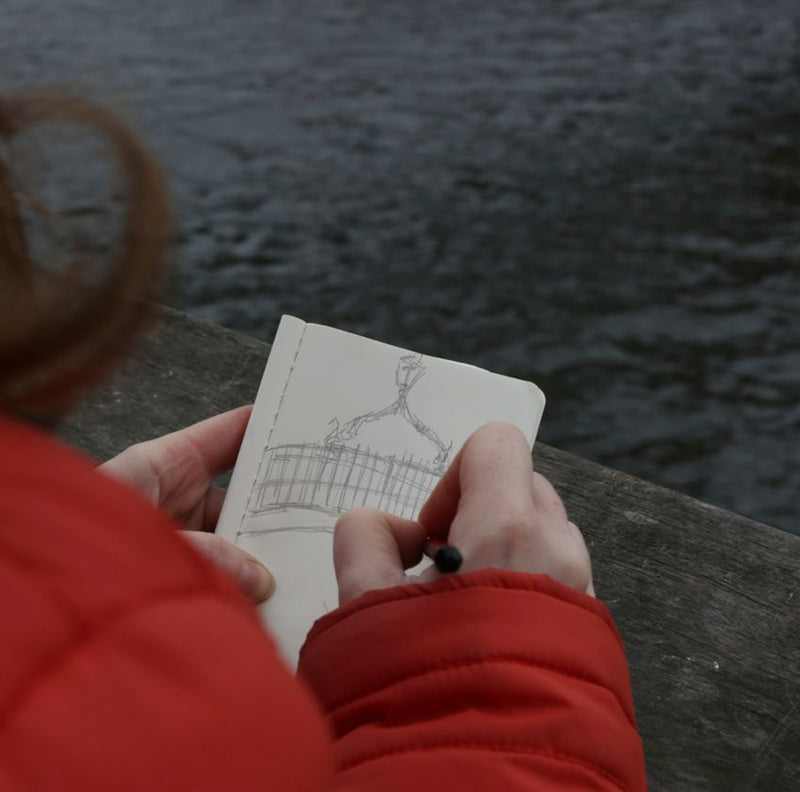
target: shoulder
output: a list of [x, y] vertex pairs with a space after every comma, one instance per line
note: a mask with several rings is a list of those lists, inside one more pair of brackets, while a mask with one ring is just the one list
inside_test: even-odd
[[[174, 523], [127, 487], [98, 473], [91, 461], [34, 428], [0, 418], [0, 564], [6, 573], [0, 577], [0, 587], [12, 579], [19, 585], [35, 586], [42, 599], [58, 602], [63, 625], [84, 631], [145, 599], [162, 596], [173, 596], [196, 589], [211, 590], [230, 600], [232, 607], [250, 611], [233, 589], [174, 534]], [[5, 621], [16, 617], [5, 608], [1, 618]]]
[[[168, 785], [176, 788], [251, 785], [270, 768], [263, 758], [265, 740], [315, 735], [307, 750], [318, 749], [325, 736], [311, 700], [283, 668], [251, 607], [222, 576], [205, 564], [175, 533], [173, 523], [129, 489], [95, 471], [91, 462], [34, 429], [0, 419], [0, 632], [13, 651], [0, 653], [0, 785], [51, 788], [72, 778], [74, 787]], [[325, 771], [318, 760], [306, 762], [308, 773]], [[46, 764], [36, 760], [44, 752], [50, 757]]]

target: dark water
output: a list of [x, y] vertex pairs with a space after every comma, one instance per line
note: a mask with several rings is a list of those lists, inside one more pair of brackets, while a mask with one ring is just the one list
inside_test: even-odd
[[537, 381], [550, 397], [540, 437], [547, 442], [794, 531], [800, 526], [800, 10], [797, 0], [658, 2], [553, 1], [293, 2], [286, 0], [186, 0], [104, 3], [97, 0], [0, 0], [0, 87], [43, 81], [77, 82], [125, 107], [156, 148], [170, 175], [180, 214], [181, 308], [247, 333], [270, 338], [282, 311]]

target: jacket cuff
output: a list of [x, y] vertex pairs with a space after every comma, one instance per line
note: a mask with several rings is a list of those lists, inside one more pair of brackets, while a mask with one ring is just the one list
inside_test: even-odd
[[[538, 751], [572, 757], [612, 779], [632, 773], [643, 778], [642, 748], [636, 730], [627, 666], [619, 634], [605, 605], [546, 576], [487, 569], [441, 579], [435, 582], [373, 591], [322, 618], [314, 625], [300, 654], [299, 674], [309, 683], [329, 716], [337, 740], [372, 723], [380, 722], [384, 727], [370, 745], [370, 755], [396, 749], [407, 739], [418, 745], [475, 744], [488, 741], [512, 751]], [[366, 761], [363, 741], [344, 739], [340, 752], [340, 768]], [[464, 717], [462, 711], [477, 711], [488, 713], [485, 717]], [[423, 720], [411, 731], [402, 726]]]

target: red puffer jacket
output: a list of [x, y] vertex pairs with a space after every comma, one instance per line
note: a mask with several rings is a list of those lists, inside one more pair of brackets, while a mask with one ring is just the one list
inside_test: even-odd
[[642, 749], [635, 727], [624, 649], [604, 606], [547, 578], [487, 570], [427, 585], [375, 591], [317, 622], [303, 651], [299, 683], [283, 667], [250, 606], [175, 534], [175, 525], [131, 491], [95, 472], [89, 462], [35, 430], [0, 418], [0, 790], [285, 790], [324, 789], [636, 790], [645, 789]]

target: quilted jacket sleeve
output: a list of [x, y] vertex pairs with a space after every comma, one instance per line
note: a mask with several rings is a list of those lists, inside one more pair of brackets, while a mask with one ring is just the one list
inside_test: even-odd
[[268, 790], [328, 790], [332, 776], [327, 734], [314, 701], [302, 687], [296, 684], [253, 618], [214, 591], [190, 588], [142, 601], [78, 636], [41, 664], [14, 691], [0, 714], [0, 790], [57, 790], [61, 792], [119, 791], [264, 792]]
[[373, 591], [317, 622], [301, 654], [299, 671], [316, 693], [328, 716], [334, 737], [339, 789], [358, 790], [458, 789], [463, 790], [646, 790], [642, 747], [635, 725], [629, 678], [622, 642], [604, 605], [549, 578], [495, 570], [484, 570], [428, 584]]

